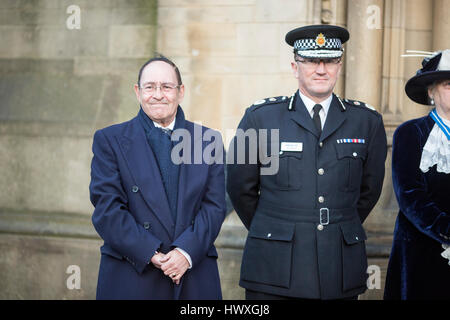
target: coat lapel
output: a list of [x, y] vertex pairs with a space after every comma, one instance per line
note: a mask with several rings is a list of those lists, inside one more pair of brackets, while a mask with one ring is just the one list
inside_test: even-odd
[[333, 93], [333, 98], [329, 109], [320, 139], [322, 142], [331, 135], [343, 124], [346, 119], [345, 112], [343, 112], [337, 97]]
[[164, 226], [171, 238], [173, 235], [173, 227], [174, 222], [170, 210], [167, 198], [155, 156], [146, 139], [145, 132], [137, 117], [132, 119], [126, 133], [122, 136], [118, 137], [120, 146], [128, 165], [130, 171], [146, 203]]

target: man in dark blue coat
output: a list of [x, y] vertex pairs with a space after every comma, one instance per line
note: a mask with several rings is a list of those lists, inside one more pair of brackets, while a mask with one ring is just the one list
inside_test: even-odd
[[[103, 240], [97, 290], [97, 299], [222, 299], [217, 262], [217, 252], [213, 244], [218, 234], [225, 216], [225, 188], [222, 141], [219, 133], [185, 120], [180, 104], [185, 94], [179, 71], [172, 61], [160, 55], [150, 60], [142, 66], [135, 89], [136, 95], [141, 107], [138, 116], [129, 121], [99, 130], [94, 134], [90, 190], [91, 201], [95, 208], [92, 218], [93, 225]], [[203, 139], [204, 135], [208, 135], [209, 139]], [[182, 142], [175, 144], [182, 137]]]
[[[246, 289], [246, 299], [354, 299], [366, 290], [367, 262], [365, 247], [366, 234], [362, 225], [379, 198], [384, 177], [387, 150], [386, 135], [381, 115], [364, 103], [358, 101], [342, 100], [332, 93], [342, 65], [343, 43], [349, 39], [348, 30], [337, 26], [319, 25], [296, 28], [286, 35], [286, 42], [294, 48], [294, 60], [291, 64], [293, 73], [298, 82], [299, 90], [290, 97], [275, 97], [258, 101], [247, 110], [239, 125], [241, 134], [237, 134], [230, 146], [227, 168], [227, 190], [236, 212], [249, 231], [242, 259], [240, 285]], [[245, 150], [245, 155], [240, 154], [240, 150]]]

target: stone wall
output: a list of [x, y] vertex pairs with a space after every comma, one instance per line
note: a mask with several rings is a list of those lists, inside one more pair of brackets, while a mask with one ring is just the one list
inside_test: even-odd
[[[111, 124], [127, 120], [137, 114], [138, 108], [133, 89], [140, 65], [156, 50], [157, 1], [127, 0], [79, 0], [75, 1], [45, 0], [28, 1], [0, 0], [0, 162], [0, 248], [0, 299], [52, 299], [95, 298], [95, 289], [101, 243], [90, 222], [92, 207], [89, 200], [90, 169], [92, 137], [95, 130]], [[66, 270], [69, 265], [79, 265], [83, 283], [80, 290], [68, 290], [66, 284]], [[75, 3], [80, 10], [79, 29], [73, 29], [73, 10], [66, 10]]]
[[[245, 109], [255, 101], [271, 96], [290, 95], [297, 89], [291, 71], [292, 50], [284, 41], [285, 33], [295, 27], [308, 24], [328, 23], [346, 26], [351, 35], [346, 47], [343, 69], [335, 91], [341, 96], [368, 102], [382, 113], [391, 145], [393, 131], [401, 122], [426, 114], [428, 109], [411, 102], [404, 93], [404, 83], [416, 72], [422, 58], [400, 58], [409, 49], [431, 51], [450, 47], [448, 14], [450, 0], [162, 0], [35, 0], [0, 0], [0, 189], [0, 299], [94, 299], [101, 241], [89, 221], [92, 210], [88, 193], [92, 137], [94, 130], [132, 118], [138, 109], [132, 88], [141, 64], [156, 51], [173, 59], [180, 69], [187, 90], [183, 105], [187, 118], [220, 130], [228, 144]], [[370, 265], [377, 265], [381, 271], [381, 288], [367, 291], [360, 299], [381, 299], [387, 260], [390, 250], [397, 205], [392, 189], [389, 152], [386, 164], [386, 176], [380, 201], [365, 224], [369, 237], [367, 244]], [[240, 263], [246, 231], [234, 212], [227, 217], [217, 242], [224, 299], [242, 299], [245, 293], [238, 285]], [[78, 265], [81, 271], [81, 290], [67, 289], [67, 267]], [[80, 9], [80, 29], [73, 29], [73, 11], [66, 11], [73, 4]]]

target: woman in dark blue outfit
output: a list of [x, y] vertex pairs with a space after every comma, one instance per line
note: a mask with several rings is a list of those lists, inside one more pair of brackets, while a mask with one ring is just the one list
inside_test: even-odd
[[409, 98], [421, 104], [435, 106], [428, 116], [408, 121], [398, 127], [394, 135], [393, 144], [392, 173], [394, 189], [400, 209], [395, 226], [393, 244], [388, 267], [384, 296], [385, 299], [450, 299], [450, 250], [448, 246], [450, 242], [450, 50], [445, 50], [423, 60], [423, 67], [406, 84], [405, 91]]

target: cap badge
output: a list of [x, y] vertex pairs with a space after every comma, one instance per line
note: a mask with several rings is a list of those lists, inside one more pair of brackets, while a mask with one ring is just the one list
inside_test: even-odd
[[326, 40], [325, 36], [321, 33], [319, 33], [316, 38], [315, 40], [316, 44], [320, 47], [323, 47], [325, 45], [326, 41]]

